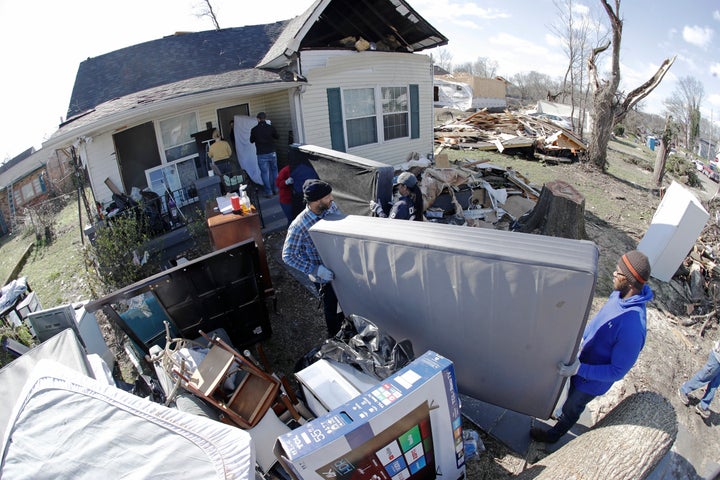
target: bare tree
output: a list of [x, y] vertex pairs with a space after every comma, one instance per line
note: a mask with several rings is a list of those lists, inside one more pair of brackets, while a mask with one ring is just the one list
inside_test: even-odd
[[203, 0], [204, 5], [202, 4], [198, 7], [200, 11], [197, 15], [197, 17], [204, 17], [206, 16], [210, 18], [214, 25], [216, 30], [220, 30], [220, 26], [212, 6], [210, 0]]
[[509, 88], [509, 92], [518, 97], [521, 103], [527, 103], [545, 99], [548, 91], [553, 92], [558, 91], [559, 86], [559, 82], [554, 80], [545, 74], [534, 71], [525, 73], [519, 73], [513, 76], [511, 82], [513, 86]]
[[452, 60], [453, 56], [447, 48], [441, 48], [437, 50], [437, 56], [431, 53], [430, 56], [434, 64], [440, 67], [449, 72], [453, 71], [452, 70]]
[[478, 57], [476, 61], [472, 63], [473, 67], [473, 74], [479, 77], [484, 78], [495, 78], [498, 67], [498, 62], [494, 60], [490, 59], [486, 57]]
[[700, 111], [700, 107], [704, 94], [703, 84], [692, 76], [685, 76], [678, 81], [678, 85], [669, 98], [663, 101], [667, 112], [677, 119], [682, 131], [685, 147], [690, 150], [694, 149], [695, 143], [700, 133], [700, 124], [701, 120]]
[[[657, 87], [673, 63], [676, 57], [664, 60], [656, 73], [649, 80], [626, 95], [618, 91], [620, 80], [620, 50], [623, 22], [620, 17], [620, 8], [621, 0], [614, 0], [614, 8], [605, 0], [601, 1], [612, 26], [612, 38], [611, 42], [594, 49], [588, 61], [588, 68], [589, 78], [593, 91], [593, 112], [594, 128], [590, 140], [588, 151], [590, 161], [604, 172], [607, 166], [607, 147], [615, 124], [620, 122], [636, 103], [643, 99]], [[600, 79], [597, 70], [596, 60], [599, 55], [610, 47], [612, 44], [611, 70], [608, 79]]]

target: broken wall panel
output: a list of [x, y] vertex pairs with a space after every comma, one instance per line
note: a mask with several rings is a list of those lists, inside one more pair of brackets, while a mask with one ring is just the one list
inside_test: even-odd
[[425, 222], [421, 223], [354, 216], [319, 221], [310, 232], [324, 262], [336, 275], [333, 284], [344, 313], [362, 315], [397, 340], [410, 339], [417, 354], [432, 349], [455, 362], [460, 391], [477, 399], [540, 418], [550, 418], [564, 380], [557, 373], [557, 362], [570, 362], [575, 357], [590, 308], [596, 281], [598, 250], [592, 242]]

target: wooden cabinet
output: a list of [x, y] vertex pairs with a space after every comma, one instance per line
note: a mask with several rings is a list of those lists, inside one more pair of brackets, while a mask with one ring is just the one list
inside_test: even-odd
[[219, 214], [214, 211], [208, 219], [208, 226], [210, 231], [211, 239], [215, 249], [221, 249], [252, 238], [255, 242], [258, 249], [260, 261], [260, 269], [262, 277], [262, 286], [266, 295], [271, 295], [274, 293], [267, 260], [266, 253], [261, 231], [261, 222], [260, 215], [256, 213], [245, 215], [240, 215], [232, 213], [228, 214]]

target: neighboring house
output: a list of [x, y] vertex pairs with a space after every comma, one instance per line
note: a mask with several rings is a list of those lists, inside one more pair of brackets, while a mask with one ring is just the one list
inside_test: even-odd
[[468, 95], [462, 91], [468, 91], [470, 96], [469, 105], [465, 108], [460, 107], [465, 104], [464, 100], [457, 108], [464, 110], [470, 109], [481, 110], [485, 108], [492, 111], [503, 111], [507, 106], [507, 87], [509, 82], [502, 77], [488, 78], [484, 78], [466, 73], [442, 74], [435, 73], [435, 85], [441, 89], [447, 91], [448, 86], [455, 86], [454, 96], [458, 97]]
[[281, 136], [276, 145], [281, 164], [286, 160], [288, 143], [312, 144], [391, 164], [403, 163], [410, 152], [431, 153], [433, 148], [432, 67], [430, 57], [414, 53], [446, 44], [448, 40], [415, 12], [404, 0], [365, 0], [358, 4], [341, 0], [317, 0], [305, 13], [290, 20], [269, 24], [173, 35], [85, 60], [80, 64], [68, 111], [68, 118], [44, 145], [43, 149], [66, 149], [74, 145], [89, 177], [95, 198], [105, 205], [111, 201], [113, 188], [129, 194], [133, 188], [150, 188], [159, 193], [169, 187], [180, 203], [193, 200], [189, 197], [194, 180], [207, 175], [204, 150], [213, 128], [219, 128], [224, 136], [234, 139], [229, 123], [240, 115], [245, 123], [264, 110]]
[[14, 231], [19, 218], [23, 217], [23, 210], [38, 204], [47, 199], [51, 193], [57, 193], [70, 181], [69, 176], [71, 169], [55, 152], [48, 150], [35, 151], [33, 147], [0, 165], [0, 236]]
[[695, 153], [700, 157], [709, 161], [714, 160], [718, 155], [717, 151], [717, 147], [716, 143], [711, 140], [704, 138], [699, 138], [695, 149]]

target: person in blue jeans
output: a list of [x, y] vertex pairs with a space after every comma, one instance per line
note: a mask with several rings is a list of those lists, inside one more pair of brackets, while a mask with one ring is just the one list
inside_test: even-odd
[[261, 173], [265, 197], [269, 198], [278, 192], [275, 183], [278, 173], [277, 158], [275, 146], [275, 141], [279, 139], [276, 129], [267, 121], [265, 112], [259, 112], [256, 117], [258, 122], [256, 126], [251, 129], [250, 142], [255, 144], [258, 163]]
[[710, 413], [709, 406], [712, 401], [720, 383], [720, 341], [717, 341], [709, 354], [706, 364], [694, 374], [692, 378], [680, 386], [678, 394], [682, 403], [687, 407], [690, 402], [688, 394], [706, 385], [706, 390], [700, 402], [696, 405], [695, 410], [703, 419], [710, 418]]
[[588, 403], [596, 397], [607, 392], [615, 382], [622, 379], [635, 363], [645, 343], [646, 333], [646, 303], [653, 299], [654, 294], [647, 284], [652, 269], [646, 255], [639, 251], [633, 250], [621, 256], [613, 273], [613, 291], [606, 303], [587, 325], [583, 335], [577, 360], [572, 365], [558, 364], [558, 375], [572, 378], [567, 398], [562, 408], [562, 413], [553, 427], [547, 430], [539, 427], [530, 428], [530, 437], [537, 442], [555, 443], [576, 423]]

